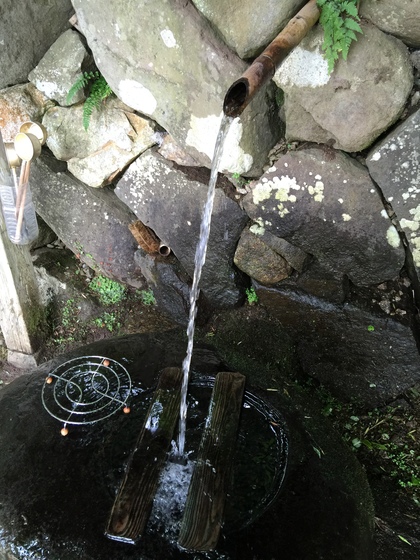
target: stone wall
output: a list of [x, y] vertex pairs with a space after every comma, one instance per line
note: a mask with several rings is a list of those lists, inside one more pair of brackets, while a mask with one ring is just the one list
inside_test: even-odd
[[[246, 288], [252, 286], [271, 315], [290, 329], [304, 371], [344, 398], [355, 397], [368, 406], [391, 400], [420, 379], [416, 308], [420, 300], [418, 273], [420, 262], [419, 224], [420, 56], [419, 46], [420, 0], [413, 1], [411, 13], [384, 2], [392, 17], [378, 14], [367, 1], [361, 3], [363, 33], [351, 47], [347, 61], [340, 60], [330, 75], [322, 51], [322, 29], [317, 25], [279, 68], [273, 80], [230, 127], [220, 171], [207, 262], [201, 286], [206, 307], [218, 309], [244, 304]], [[300, 1], [254, 3], [246, 0], [229, 10], [213, 0], [138, 2], [72, 0], [78, 21], [76, 29], [67, 30], [58, 38], [53, 28], [48, 36], [50, 50], [14, 82], [31, 82], [0, 90], [0, 122], [9, 141], [25, 119], [42, 119], [49, 133], [47, 144], [54, 157], [43, 156], [33, 167], [32, 182], [37, 212], [72, 250], [93, 269], [133, 286], [151, 286], [164, 310], [182, 325], [188, 317], [188, 296], [213, 150], [221, 118], [224, 94], [247, 66], [247, 58], [257, 55], [302, 5]], [[87, 131], [82, 126], [83, 94], [69, 101], [66, 93], [82, 72], [97, 67], [115, 92], [94, 110]], [[169, 259], [138, 246], [127, 226], [140, 219], [172, 250]]]

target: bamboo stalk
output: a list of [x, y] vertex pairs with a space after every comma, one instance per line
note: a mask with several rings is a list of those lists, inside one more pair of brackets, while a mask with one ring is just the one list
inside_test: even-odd
[[228, 116], [235, 117], [239, 116], [263, 85], [273, 77], [276, 70], [293, 48], [297, 46], [319, 19], [320, 11], [317, 5], [317, 0], [310, 0], [286, 26], [277, 36], [264, 51], [251, 65], [239, 79], [232, 84], [225, 96], [223, 107], [224, 113]]

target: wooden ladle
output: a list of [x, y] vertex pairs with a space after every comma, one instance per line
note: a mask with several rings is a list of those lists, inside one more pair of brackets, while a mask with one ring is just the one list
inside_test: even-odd
[[21, 133], [31, 134], [35, 136], [39, 141], [41, 145], [45, 144], [47, 137], [47, 131], [45, 127], [41, 124], [30, 121], [27, 121], [22, 124], [19, 129]]

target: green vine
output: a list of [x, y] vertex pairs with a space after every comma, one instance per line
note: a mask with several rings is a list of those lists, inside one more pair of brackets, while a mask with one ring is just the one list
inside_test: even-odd
[[317, 4], [321, 11], [320, 19], [319, 21], [324, 30], [324, 41], [322, 46], [328, 63], [328, 70], [330, 74], [333, 70], [336, 62], [340, 56], [345, 60], [347, 60], [349, 49], [352, 42], [357, 40], [356, 33], [363, 33], [359, 23], [360, 19], [358, 15], [357, 0], [317, 0]]
[[99, 71], [92, 71], [90, 72], [85, 72], [78, 78], [69, 91], [66, 99], [67, 103], [71, 103], [71, 101], [77, 92], [81, 89], [89, 87], [89, 92], [85, 100], [83, 107], [83, 126], [86, 131], [90, 123], [90, 119], [94, 109], [99, 107], [102, 101], [109, 97], [113, 92], [103, 76], [101, 75]]

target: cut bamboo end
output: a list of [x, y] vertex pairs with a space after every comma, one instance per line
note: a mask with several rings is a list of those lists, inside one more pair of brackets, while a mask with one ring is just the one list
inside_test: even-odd
[[179, 537], [178, 544], [185, 549], [197, 551], [210, 551], [216, 548], [222, 526], [225, 502], [230, 483], [238, 429], [245, 385], [245, 378], [241, 373], [222, 372], [217, 375], [209, 407], [209, 414], [199, 449], [197, 462], [191, 480]]
[[135, 544], [142, 536], [149, 518], [158, 484], [160, 474], [166, 461], [174, 431], [179, 415], [181, 386], [183, 377], [181, 368], [166, 368], [162, 372], [153, 398], [134, 450], [130, 458], [125, 475], [112, 508], [110, 516], [105, 532], [106, 536], [114, 540]]
[[159, 248], [161, 243], [160, 240], [151, 228], [150, 228], [139, 220], [132, 223], [128, 226], [130, 231], [140, 247], [148, 253], [159, 253]]

